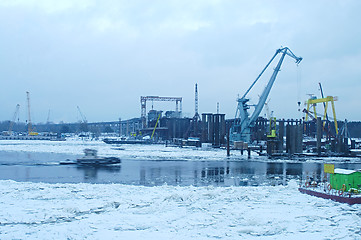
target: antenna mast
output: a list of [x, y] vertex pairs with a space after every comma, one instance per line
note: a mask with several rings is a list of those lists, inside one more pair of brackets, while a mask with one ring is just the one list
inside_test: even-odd
[[31, 115], [30, 106], [30, 94], [27, 90], [26, 94], [27, 94], [28, 112], [28, 135], [29, 133], [29, 136], [32, 131]]
[[200, 119], [200, 117], [198, 111], [198, 91], [197, 84], [195, 84], [195, 112], [194, 119], [196, 120]]

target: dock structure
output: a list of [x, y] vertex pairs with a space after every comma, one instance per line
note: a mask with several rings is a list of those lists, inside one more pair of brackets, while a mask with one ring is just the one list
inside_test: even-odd
[[222, 145], [225, 145], [226, 141], [226, 127], [225, 114], [221, 114], [203, 113], [202, 116], [202, 130], [201, 141], [205, 143], [210, 143], [214, 146], [218, 147]]
[[[257, 121], [251, 132], [251, 139], [253, 143], [260, 145], [262, 141], [267, 141], [267, 153], [269, 156], [288, 155], [295, 155], [334, 156], [357, 156], [358, 152], [352, 150], [356, 148], [356, 141], [351, 139], [350, 135], [347, 128], [348, 123], [346, 119], [344, 122], [339, 121], [339, 123], [342, 127], [336, 135], [336, 129], [333, 129], [334, 123], [330, 121], [324, 120], [319, 117], [306, 122], [305, 119], [275, 119], [276, 125], [272, 125], [270, 120], [260, 117]], [[243, 146], [237, 142], [233, 145]]]

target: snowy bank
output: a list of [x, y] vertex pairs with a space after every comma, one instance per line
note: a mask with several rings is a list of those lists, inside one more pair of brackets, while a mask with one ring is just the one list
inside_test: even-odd
[[239, 150], [232, 150], [230, 158], [226, 156], [226, 150], [217, 148], [204, 149], [198, 148], [192, 148], [168, 147], [164, 145], [154, 144], [156, 145], [124, 144], [119, 146], [115, 145], [107, 144], [101, 141], [87, 141], [70, 139], [66, 141], [52, 141], [30, 140], [4, 140], [0, 141], [0, 150], [9, 152], [40, 153], [71, 154], [69, 155], [79, 156], [83, 155], [83, 150], [86, 148], [92, 148], [98, 150], [98, 154], [101, 156], [112, 156], [124, 159], [157, 161], [162, 160], [204, 161], [220, 161], [224, 160], [231, 161], [250, 161], [273, 162], [324, 162], [328, 163], [332, 162], [337, 163], [343, 162], [354, 163], [360, 163], [360, 158], [346, 158], [348, 157], [330, 158], [309, 157], [301, 158], [284, 158], [280, 159], [274, 158], [270, 159], [265, 156], [260, 156], [254, 152], [251, 153], [251, 157], [249, 160], [246, 151], [243, 156]]
[[[86, 148], [92, 148], [98, 150], [98, 154], [101, 156], [113, 156], [125, 159], [169, 160], [175, 160], [210, 161], [214, 160], [218, 161], [227, 158], [225, 149], [206, 149], [206, 150], [195, 148], [165, 147], [167, 146], [157, 144], [153, 145], [129, 144], [125, 144], [120, 146], [107, 144], [101, 141], [83, 141], [77, 140], [57, 141], [21, 140], [5, 140], [0, 142], [0, 148], [2, 151], [25, 152], [50, 153], [57, 153], [79, 155], [83, 155], [83, 150]], [[232, 151], [232, 155], [229, 159], [237, 160], [242, 159], [247, 160], [247, 154], [242, 155], [240, 151]], [[264, 157], [260, 157], [255, 153], [253, 153], [253, 159], [267, 159]]]
[[6, 180], [0, 182], [0, 190], [1, 194], [0, 203], [0, 239], [7, 239], [193, 239], [356, 239], [360, 237], [361, 219], [360, 213], [361, 207], [356, 205], [351, 206], [313, 197], [298, 193], [296, 181], [291, 181], [288, 186], [264, 187], [177, 187], [169, 186], [149, 187], [114, 184], [63, 184], [23, 183]]

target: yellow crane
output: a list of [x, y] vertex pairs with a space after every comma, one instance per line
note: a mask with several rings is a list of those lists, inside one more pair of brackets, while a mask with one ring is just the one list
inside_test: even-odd
[[338, 126], [337, 122], [335, 109], [334, 102], [335, 100], [336, 102], [337, 98], [332, 96], [326, 96], [328, 97], [318, 99], [314, 97], [309, 99], [307, 102], [306, 116], [305, 119], [307, 122], [308, 118], [308, 113], [310, 110], [310, 106], [314, 107], [313, 108], [314, 117], [317, 119], [316, 106], [317, 103], [323, 103], [324, 105], [324, 113], [323, 120], [326, 120], [327, 116], [328, 103], [330, 102], [331, 104], [333, 115], [335, 127], [336, 135], [338, 135]]
[[156, 123], [151, 136], [151, 140], [153, 138], [156, 128], [160, 118], [161, 114], [160, 113], [157, 119]]

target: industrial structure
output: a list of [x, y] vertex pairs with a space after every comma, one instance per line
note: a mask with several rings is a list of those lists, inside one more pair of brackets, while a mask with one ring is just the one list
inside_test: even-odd
[[[297, 65], [302, 61], [302, 57], [297, 57], [288, 47], [277, 49], [273, 56], [263, 69], [256, 79], [242, 96], [237, 99], [237, 107], [234, 119], [226, 119], [226, 115], [219, 112], [219, 105], [217, 101], [217, 113], [199, 113], [198, 96], [198, 83], [194, 88], [194, 117], [182, 117], [182, 97], [140, 96], [141, 112], [140, 117], [130, 119], [107, 122], [97, 122], [89, 123], [78, 105], [77, 109], [82, 119], [76, 123], [49, 124], [50, 109], [46, 124], [37, 124], [38, 135], [33, 126], [31, 119], [30, 93], [26, 92], [28, 105], [27, 109], [28, 121], [22, 128], [28, 133], [12, 134], [13, 128], [19, 129], [15, 122], [16, 118], [19, 114], [19, 104], [17, 105], [12, 119], [0, 139], [50, 139], [54, 136], [59, 139], [62, 133], [73, 133], [90, 137], [97, 137], [104, 133], [110, 136], [126, 139], [130, 142], [172, 143], [182, 146], [188, 145], [200, 146], [204, 143], [216, 147], [231, 146], [242, 151], [247, 149], [250, 155], [251, 148], [261, 154], [265, 154], [261, 152], [266, 148], [266, 154], [270, 156], [296, 155], [306, 151], [315, 152], [319, 157], [324, 152], [330, 150], [339, 154], [350, 154], [348, 144], [350, 136], [347, 120], [343, 122], [337, 121], [334, 103], [338, 98], [330, 96], [325, 97], [320, 83], [321, 98], [312, 96], [306, 101], [307, 106], [303, 111], [306, 116], [302, 119], [276, 119], [270, 111], [268, 104], [268, 97], [286, 55], [294, 59]], [[281, 56], [255, 106], [250, 104], [248, 95], [261, 77], [277, 56]], [[169, 102], [175, 102], [175, 110], [162, 110], [154, 108], [154, 101]], [[316, 107], [319, 102], [323, 104], [323, 115], [316, 112]], [[331, 105], [333, 120], [328, 114], [329, 105]], [[265, 117], [259, 117], [264, 106], [266, 113]], [[317, 140], [304, 141], [304, 135]], [[147, 104], [152, 101], [152, 108], [147, 112]], [[355, 148], [355, 141], [351, 139], [351, 148]], [[251, 106], [254, 107], [253, 113], [249, 113]], [[301, 102], [297, 102], [300, 110]], [[326, 140], [320, 140], [326, 135]]]
[[38, 135], [38, 133], [34, 131], [31, 120], [30, 99], [30, 94], [27, 90], [26, 94], [27, 94], [28, 111], [28, 124], [27, 122], [28, 128], [28, 135], [30, 136], [34, 136]]
[[147, 121], [146, 116], [147, 114], [146, 109], [146, 105], [147, 101], [153, 101], [151, 102], [158, 101], [171, 101], [176, 102], [176, 106], [174, 114], [175, 112], [176, 117], [180, 118], [182, 114], [182, 98], [180, 97], [168, 97], [150, 96], [141, 96], [141, 100], [140, 98], [141, 104], [141, 116], [143, 127], [144, 128], [148, 127], [147, 126]]
[[9, 123], [9, 127], [7, 133], [4, 134], [7, 135], [11, 135], [12, 133], [13, 127], [15, 123], [17, 115], [18, 117], [19, 115], [19, 110], [20, 106], [18, 103], [16, 106], [15, 112], [14, 112], [12, 120]]
[[[305, 117], [305, 121], [308, 121], [309, 116], [310, 117], [313, 119], [317, 119], [317, 115], [316, 106], [317, 103], [323, 103], [324, 105], [324, 110], [323, 121], [328, 121], [328, 114], [327, 116], [328, 105], [329, 101], [331, 104], [334, 122], [336, 135], [338, 135], [338, 125], [336, 120], [336, 113], [334, 103], [334, 101], [338, 99], [336, 97], [336, 99], [332, 96], [328, 96], [325, 98], [320, 98], [318, 99], [314, 96], [307, 100], [307, 110], [306, 108], [303, 112], [307, 115]], [[313, 108], [313, 115], [312, 117], [312, 112], [310, 112], [310, 107], [312, 106]]]
[[79, 113], [81, 118], [80, 122], [80, 126], [79, 131], [82, 132], [87, 132], [88, 130], [88, 122], [85, 116], [82, 112], [79, 106], [77, 106], [77, 109]]
[[[295, 59], [297, 65], [301, 62], [302, 58], [295, 56], [289, 48], [285, 47], [284, 48], [278, 49], [274, 55], [256, 79], [242, 97], [237, 99], [238, 104], [234, 121], [234, 123], [231, 129], [231, 133], [230, 137], [232, 141], [238, 141], [251, 142], [251, 128], [254, 126], [257, 119], [263, 108], [276, 78], [281, 66], [285, 56], [287, 55]], [[250, 116], [247, 109], [250, 109], [250, 105], [248, 104], [249, 98], [247, 98], [247, 95], [259, 79], [275, 58], [280, 52], [281, 54], [280, 59], [268, 83], [260, 97], [258, 102], [255, 106], [255, 108], [251, 116]]]

